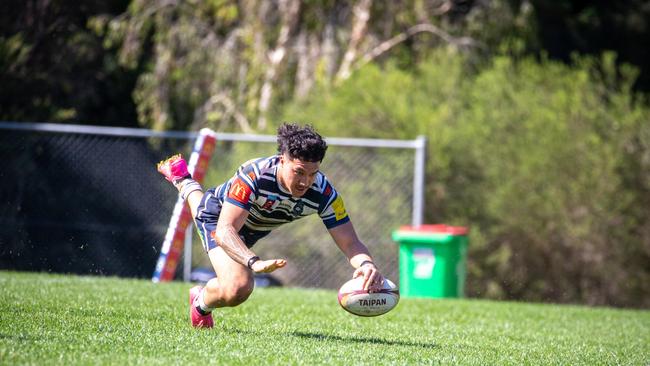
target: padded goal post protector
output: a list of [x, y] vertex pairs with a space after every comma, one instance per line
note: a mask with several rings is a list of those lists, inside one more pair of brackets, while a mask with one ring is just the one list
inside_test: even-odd
[[[183, 250], [187, 228], [192, 219], [190, 209], [179, 194], [172, 215], [155, 269], [152, 279], [153, 282], [167, 282], [173, 280], [180, 255]], [[199, 134], [195, 142], [192, 154], [188, 163], [188, 169], [194, 180], [201, 183], [206, 173], [211, 158], [214, 152], [216, 143], [216, 133], [209, 129], [205, 128], [200, 130]]]

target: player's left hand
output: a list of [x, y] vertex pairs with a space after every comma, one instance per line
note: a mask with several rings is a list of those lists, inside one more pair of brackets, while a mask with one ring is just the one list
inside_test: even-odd
[[362, 276], [364, 277], [363, 285], [363, 289], [371, 292], [380, 290], [384, 281], [383, 277], [373, 263], [367, 263], [362, 266], [356, 269], [352, 277], [355, 278]]
[[284, 267], [287, 263], [285, 259], [274, 259], [270, 260], [259, 260], [252, 264], [252, 270], [257, 273], [269, 273], [274, 271], [277, 269]]

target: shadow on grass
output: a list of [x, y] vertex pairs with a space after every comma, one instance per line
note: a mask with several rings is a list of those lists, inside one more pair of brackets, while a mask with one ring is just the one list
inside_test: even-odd
[[[411, 347], [416, 347], [428, 349], [438, 348], [439, 346], [433, 343], [415, 342], [399, 340], [389, 340], [375, 337], [341, 336], [328, 334], [294, 331], [293, 332], [285, 333], [289, 336], [315, 340], [345, 342], [352, 342], [368, 344], [389, 345]], [[262, 335], [263, 332], [248, 330], [225, 326], [220, 331], [236, 334], [249, 334]]]
[[317, 333], [297, 332], [288, 333], [292, 336], [317, 340], [334, 341], [348, 342], [365, 343], [372, 344], [391, 345], [426, 348], [429, 349], [437, 348], [438, 346], [434, 344], [396, 340], [389, 340], [371, 337], [359, 337], [355, 336], [345, 337], [334, 335], [328, 335]]

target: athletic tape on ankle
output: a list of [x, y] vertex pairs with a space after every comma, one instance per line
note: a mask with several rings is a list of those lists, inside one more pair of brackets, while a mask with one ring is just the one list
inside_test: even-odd
[[200, 184], [196, 181], [192, 179], [186, 179], [183, 183], [180, 190], [181, 197], [185, 200], [187, 199], [187, 198], [192, 192], [197, 191], [202, 191], [202, 188]]
[[203, 288], [197, 297], [196, 301], [198, 306], [205, 312], [212, 312], [215, 308], [207, 306], [204, 301], [204, 294], [206, 290]]

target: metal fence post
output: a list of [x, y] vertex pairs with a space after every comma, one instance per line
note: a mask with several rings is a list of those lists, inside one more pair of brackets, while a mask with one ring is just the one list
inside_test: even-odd
[[183, 266], [183, 278], [184, 282], [190, 282], [192, 265], [192, 234], [193, 223], [190, 223], [186, 229], [185, 238], [183, 258], [184, 259]]
[[416, 140], [416, 147], [414, 169], [413, 192], [413, 202], [412, 225], [416, 227], [421, 225], [423, 223], [424, 205], [425, 174], [426, 168], [426, 146], [427, 140], [425, 136], [419, 135]]

